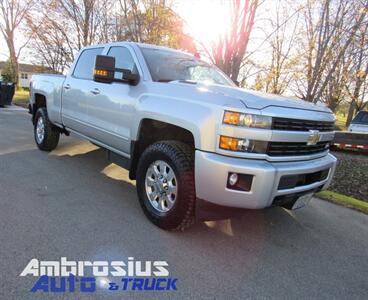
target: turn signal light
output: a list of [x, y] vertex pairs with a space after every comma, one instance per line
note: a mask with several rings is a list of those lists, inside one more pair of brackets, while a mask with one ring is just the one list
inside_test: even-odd
[[219, 148], [221, 149], [233, 151], [247, 152], [252, 153], [258, 153], [262, 154], [266, 153], [268, 146], [268, 142], [266, 141], [261, 141], [246, 139], [242, 139], [225, 136], [220, 136]]
[[102, 76], [107, 77], [108, 75], [108, 71], [106, 70], [95, 69], [94, 74], [98, 76]]
[[239, 139], [229, 137], [225, 136], [221, 136], [220, 139], [220, 148], [223, 149], [227, 150], [236, 151], [238, 150], [238, 145]]

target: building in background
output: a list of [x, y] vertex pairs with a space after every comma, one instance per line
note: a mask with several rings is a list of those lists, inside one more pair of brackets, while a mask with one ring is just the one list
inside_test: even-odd
[[[29, 88], [30, 84], [31, 77], [33, 74], [40, 73], [54, 73], [51, 69], [44, 66], [27, 64], [20, 63], [19, 66], [19, 86], [23, 88]], [[3, 61], [1, 62], [0, 63], [0, 81], [1, 79], [1, 75], [2, 71], [5, 67], [7, 62]]]

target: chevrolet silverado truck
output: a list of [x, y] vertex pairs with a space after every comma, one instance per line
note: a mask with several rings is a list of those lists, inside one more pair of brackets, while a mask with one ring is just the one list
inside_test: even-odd
[[129, 42], [117, 42], [109, 44], [90, 46], [81, 50], [66, 76], [56, 75], [36, 75], [32, 77], [29, 108], [33, 121], [35, 142], [40, 150], [50, 151], [57, 147], [60, 134], [75, 134], [107, 150], [111, 158], [129, 170], [129, 177], [135, 180], [140, 205], [150, 221], [164, 229], [182, 229], [192, 224], [197, 212], [198, 203], [210, 204], [220, 208], [251, 209], [261, 209], [273, 206], [281, 206], [291, 209], [302, 207], [309, 201], [314, 193], [328, 186], [335, 171], [336, 158], [329, 153], [329, 145], [334, 136], [334, 115], [328, 108], [298, 100], [246, 90], [238, 87], [227, 76], [214, 66], [193, 55], [168, 48]]

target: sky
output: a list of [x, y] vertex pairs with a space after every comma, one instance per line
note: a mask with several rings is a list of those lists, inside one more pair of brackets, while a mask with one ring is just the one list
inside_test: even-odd
[[[225, 32], [228, 25], [228, 18], [229, 12], [226, 3], [227, 0], [178, 0], [180, 1], [175, 1], [174, 8], [181, 16], [185, 22], [185, 30], [195, 38], [207, 42], [215, 40], [220, 34]], [[7, 48], [2, 35], [0, 38], [0, 60], [3, 60], [7, 58], [8, 54]], [[23, 40], [18, 33], [18, 46], [22, 43]], [[28, 61], [27, 57], [22, 57], [21, 60]]]
[[196, 39], [203, 41], [210, 42], [216, 40], [218, 36], [226, 32], [227, 28], [229, 28], [229, 16], [230, 12], [225, 0], [185, 0], [183, 1], [177, 2], [175, 9], [181, 16], [184, 20], [185, 30]]
[[[174, 8], [184, 20], [184, 30], [197, 40], [199, 40], [203, 43], [207, 44], [217, 39], [221, 34], [225, 32], [229, 26], [229, 8], [226, 2], [231, 0], [175, 0], [174, 3]], [[253, 48], [257, 46], [257, 40], [262, 40], [263, 31], [255, 28], [252, 34], [252, 42], [249, 46]], [[6, 60], [8, 56], [7, 48], [3, 38], [0, 34], [0, 60]], [[19, 62], [33, 62], [32, 57], [29, 57], [27, 51], [23, 51]], [[24, 39], [19, 32], [16, 36], [16, 45], [18, 49], [23, 44]], [[268, 4], [267, 9], [261, 13], [264, 14], [275, 1], [269, 1]]]

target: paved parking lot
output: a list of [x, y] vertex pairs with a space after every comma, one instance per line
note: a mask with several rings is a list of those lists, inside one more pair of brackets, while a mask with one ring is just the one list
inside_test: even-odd
[[127, 172], [121, 168], [108, 162], [103, 151], [89, 143], [75, 138], [62, 137], [58, 148], [50, 154], [37, 150], [33, 138], [30, 116], [24, 111], [5, 110], [0, 108], [0, 299], [33, 299], [47, 298], [44, 294], [33, 294], [29, 292], [35, 281], [33, 277], [19, 277], [20, 273], [32, 257], [42, 260], [56, 260], [64, 256], [71, 260], [127, 260], [128, 256], [140, 260], [166, 260], [169, 264], [170, 275], [178, 279], [177, 286], [178, 290], [173, 292], [117, 292], [113, 294], [100, 290], [94, 295], [82, 295], [58, 294], [58, 298], [72, 299], [84, 297], [89, 299], [114, 298], [127, 299], [129, 295], [137, 299], [166, 298], [203, 299], [242, 299], [253, 298], [296, 299], [309, 298], [332, 299], [368, 299], [368, 216], [315, 198], [309, 207], [293, 212], [278, 208], [261, 211], [251, 211], [236, 219], [197, 224], [185, 232], [165, 232], [155, 227], [145, 218], [138, 204], [134, 183], [127, 179]]

